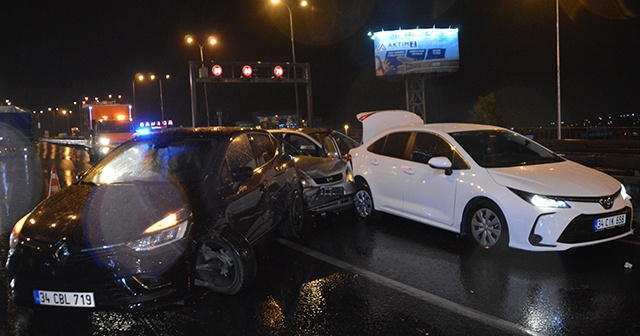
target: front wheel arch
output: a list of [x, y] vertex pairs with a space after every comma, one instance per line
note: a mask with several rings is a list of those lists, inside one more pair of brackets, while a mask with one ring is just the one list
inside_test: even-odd
[[495, 202], [487, 198], [481, 197], [472, 200], [465, 206], [461, 226], [461, 234], [466, 236], [474, 247], [489, 253], [497, 253], [502, 251], [509, 245], [510, 237], [508, 224], [503, 211]]
[[234, 294], [244, 289], [252, 282], [256, 275], [257, 271], [257, 262], [254, 251], [247, 239], [241, 234], [232, 228], [225, 227], [216, 232], [209, 233], [198, 245], [198, 249], [195, 253], [194, 260], [194, 265], [195, 285], [204, 287], [213, 292], [228, 294]]

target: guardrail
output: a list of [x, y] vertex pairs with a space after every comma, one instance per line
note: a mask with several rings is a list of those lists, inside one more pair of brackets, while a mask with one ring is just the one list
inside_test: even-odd
[[[576, 126], [571, 126], [567, 127], [563, 127], [561, 130], [562, 139], [602, 140], [634, 140], [640, 142], [640, 126], [617, 127], [603, 126], [582, 127]], [[516, 127], [515, 131], [524, 135], [530, 135], [534, 137], [534, 139], [557, 139], [557, 128], [553, 127]]]

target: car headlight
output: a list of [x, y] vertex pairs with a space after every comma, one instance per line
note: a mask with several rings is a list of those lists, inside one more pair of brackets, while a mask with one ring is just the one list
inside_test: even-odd
[[181, 210], [175, 213], [172, 213], [150, 226], [143, 232], [144, 236], [134, 241], [126, 243], [126, 246], [136, 251], [148, 251], [171, 243], [181, 239], [184, 237], [187, 231], [188, 223], [188, 217], [184, 215], [184, 211]]
[[354, 182], [354, 180], [353, 175], [349, 169], [347, 169], [345, 174], [346, 178], [347, 181], [350, 182]]
[[312, 185], [311, 181], [308, 179], [301, 177], [300, 176], [300, 181], [303, 188], [311, 187]]
[[108, 146], [110, 142], [110, 140], [109, 138], [101, 137], [98, 139], [98, 143], [102, 146]]
[[537, 207], [546, 208], [572, 208], [567, 201], [559, 197], [552, 196], [540, 195], [519, 190], [508, 188], [513, 192], [524, 200], [533, 205]]
[[19, 236], [22, 229], [27, 219], [30, 214], [27, 214], [21, 218], [14, 226], [11, 232], [9, 240], [9, 244], [10, 250], [15, 250], [18, 244], [19, 240]]
[[631, 198], [631, 197], [627, 192], [625, 187], [622, 183], [621, 185], [621, 195], [624, 201], [625, 200], [630, 200]]

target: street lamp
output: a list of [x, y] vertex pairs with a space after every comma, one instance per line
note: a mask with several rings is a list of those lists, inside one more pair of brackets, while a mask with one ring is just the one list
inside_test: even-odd
[[[204, 45], [197, 42], [195, 38], [191, 35], [185, 35], [184, 39], [186, 44], [197, 44], [199, 47], [201, 66], [199, 73], [199, 78], [208, 77], [208, 70], [205, 66], [204, 61], [204, 55], [203, 51]], [[207, 119], [207, 126], [210, 126], [210, 121], [208, 100], [207, 87], [206, 82], [203, 83], [204, 89], [205, 103], [205, 107]], [[207, 45], [213, 46], [213, 45], [217, 44], [217, 39], [213, 35], [207, 36]], [[194, 128], [196, 123], [195, 118], [195, 102], [192, 97], [192, 125]]]
[[[150, 73], [145, 76], [145, 75], [141, 73], [137, 73], [134, 78], [132, 85], [133, 89], [133, 93], [134, 107], [135, 109], [135, 84], [136, 80], [140, 82], [144, 81], [148, 78], [149, 80], [153, 81], [156, 79], [156, 75], [152, 73]], [[159, 92], [161, 112], [161, 120], [164, 120], [164, 112], [163, 93], [162, 80], [159, 76], [158, 78], [159, 84]], [[169, 79], [170, 75], [166, 74], [164, 78]]]
[[348, 135], [348, 132], [349, 126], [350, 125], [346, 124], [344, 125], [345, 135]]
[[[296, 62], [295, 49], [295, 42], [294, 35], [293, 20], [292, 11], [291, 7], [284, 2], [282, 2], [279, 0], [271, 0], [272, 3], [275, 4], [281, 3], [287, 8], [289, 15], [290, 35], [293, 67], [294, 83], [295, 96], [296, 114], [296, 118], [297, 118], [296, 122], [299, 123], [300, 119], [299, 110], [299, 100], [298, 95], [297, 76], [295, 66]], [[302, 0], [299, 5], [302, 7], [306, 7], [309, 3], [305, 0]]]

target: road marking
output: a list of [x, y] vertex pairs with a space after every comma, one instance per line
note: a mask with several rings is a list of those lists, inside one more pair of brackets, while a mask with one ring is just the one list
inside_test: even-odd
[[634, 241], [626, 239], [621, 239], [617, 241], [619, 241], [619, 242], [632, 245], [640, 246], [640, 242], [636, 241]]
[[285, 246], [345, 270], [365, 277], [377, 283], [409, 295], [436, 306], [471, 319], [484, 324], [515, 335], [539, 335], [538, 333], [527, 329], [519, 325], [493, 316], [424, 291], [359, 267], [327, 255], [315, 250], [311, 249], [281, 238], [275, 238], [279, 243]]

